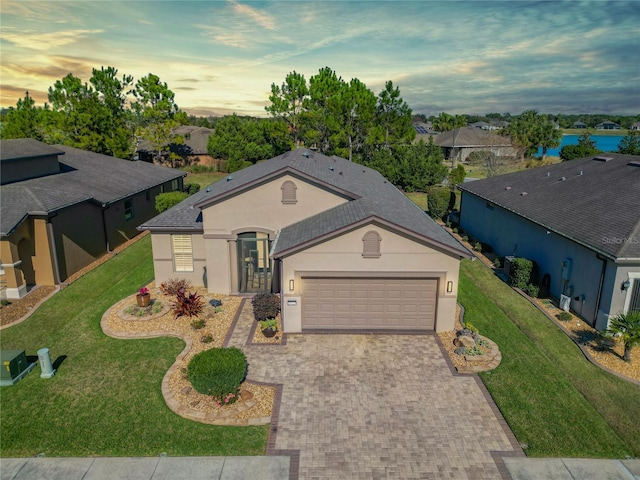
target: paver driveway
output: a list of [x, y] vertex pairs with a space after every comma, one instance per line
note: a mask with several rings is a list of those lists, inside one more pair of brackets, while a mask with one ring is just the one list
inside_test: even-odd
[[460, 376], [452, 374], [434, 337], [429, 335], [317, 335], [288, 335], [286, 345], [274, 346], [241, 345], [249, 359], [249, 380], [283, 384], [278, 418], [273, 423], [270, 441], [276, 440], [269, 450], [299, 450], [299, 474], [301, 479], [375, 479], [379, 478], [490, 479], [502, 478], [491, 452], [505, 455], [522, 455], [513, 436], [503, 425], [473, 376]]

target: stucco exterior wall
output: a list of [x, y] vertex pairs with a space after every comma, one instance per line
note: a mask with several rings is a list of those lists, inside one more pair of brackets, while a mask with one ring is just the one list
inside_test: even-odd
[[[191, 235], [193, 255], [193, 272], [176, 272], [173, 258], [171, 238], [172, 234], [166, 233], [153, 233], [151, 237], [155, 275], [155, 280], [158, 285], [163, 282], [175, 278], [183, 278], [191, 282], [192, 286], [204, 286], [204, 267], [207, 266], [206, 253], [207, 246], [202, 234], [194, 234], [191, 232], [178, 233], [174, 231], [174, 234], [184, 234]], [[229, 293], [228, 291], [212, 290], [210, 285], [208, 291], [219, 293]], [[209, 278], [213, 278], [217, 277], [219, 273], [214, 270], [210, 270], [214, 272]], [[224, 255], [226, 258], [226, 249]]]
[[[284, 330], [290, 332], [301, 332], [301, 299], [304, 289], [303, 277], [310, 274], [329, 276], [351, 275], [354, 273], [369, 277], [418, 276], [425, 278], [438, 278], [439, 284], [436, 324], [436, 331], [452, 330], [454, 326], [459, 272], [459, 258], [446, 254], [385, 229], [376, 225], [368, 225], [293, 255], [282, 260], [283, 311]], [[363, 250], [363, 235], [374, 229], [382, 238], [379, 258], [364, 258], [362, 254]], [[446, 286], [449, 281], [453, 282], [451, 294], [446, 292]], [[296, 305], [287, 306], [287, 300], [297, 299]], [[294, 280], [294, 290], [289, 290], [289, 280]]]
[[[491, 245], [497, 254], [501, 256], [511, 255], [531, 259], [538, 264], [541, 277], [546, 273], [551, 277], [550, 294], [557, 298], [563, 293], [571, 297], [571, 309], [596, 328], [606, 328], [606, 314], [616, 314], [623, 299], [616, 285], [628, 269], [638, 271], [638, 267], [626, 267], [622, 269], [610, 259], [600, 256], [596, 252], [553, 232], [548, 232], [545, 228], [494, 205], [463, 191], [461, 202], [461, 227], [473, 237]], [[571, 260], [571, 273], [566, 286], [562, 279], [562, 264], [567, 258]], [[606, 267], [600, 303], [598, 306], [598, 292], [604, 263]]]
[[[205, 234], [215, 234], [230, 233], [238, 229], [246, 228], [258, 231], [276, 231], [281, 228], [346, 202], [347, 200], [332, 193], [297, 178], [288, 175], [279, 178], [241, 194], [203, 209], [203, 223]], [[293, 181], [297, 188], [296, 192], [297, 204], [283, 204], [281, 185], [288, 180]]]

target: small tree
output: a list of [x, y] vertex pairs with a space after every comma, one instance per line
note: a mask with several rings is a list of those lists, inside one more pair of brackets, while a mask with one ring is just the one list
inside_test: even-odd
[[443, 218], [448, 212], [450, 200], [450, 192], [448, 189], [436, 188], [431, 188], [428, 193], [427, 200], [429, 215], [434, 219], [438, 218], [439, 219]]
[[617, 338], [624, 343], [624, 354], [623, 359], [627, 362], [631, 362], [631, 353], [632, 349], [640, 344], [640, 311], [630, 311], [626, 313], [620, 313], [610, 318], [608, 327], [606, 333], [610, 336]]
[[457, 184], [463, 183], [466, 176], [466, 171], [463, 165], [458, 164], [455, 168], [451, 170], [448, 177], [449, 183], [450, 188], [453, 190]]

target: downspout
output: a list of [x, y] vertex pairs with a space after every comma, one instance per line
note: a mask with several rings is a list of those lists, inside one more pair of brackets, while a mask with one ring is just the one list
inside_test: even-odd
[[598, 259], [602, 261], [602, 267], [599, 284], [597, 298], [592, 326], [595, 327], [597, 321], [599, 308], [601, 303], [602, 294], [607, 264], [607, 259], [598, 253], [596, 256]]
[[54, 280], [56, 284], [60, 284], [61, 282], [58, 259], [57, 256], [57, 251], [53, 229], [53, 226], [49, 219], [46, 225], [47, 234], [49, 242], [50, 254], [53, 260], [54, 274]]
[[109, 255], [111, 252], [108, 238], [108, 234], [105, 216], [105, 211], [108, 207], [108, 205], [106, 204], [102, 204], [102, 208], [101, 212], [102, 216], [102, 223], [105, 240], [105, 243], [106, 251]]

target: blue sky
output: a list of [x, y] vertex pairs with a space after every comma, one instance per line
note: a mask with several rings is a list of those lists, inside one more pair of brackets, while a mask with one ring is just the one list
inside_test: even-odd
[[308, 78], [327, 65], [345, 80], [357, 77], [377, 94], [390, 79], [416, 114], [509, 112], [515, 114], [530, 108], [549, 113], [601, 113], [635, 115], [640, 114], [640, 1], [374, 1], [133, 1], [2, 1], [0, 8], [0, 106], [12, 106], [28, 89], [39, 105], [45, 101], [48, 87], [70, 72], [88, 81], [92, 67], [113, 66], [137, 79], [151, 72], [159, 76], [176, 94], [176, 104], [191, 114], [202, 115], [231, 113], [263, 115], [272, 82], [280, 84], [293, 69]]

